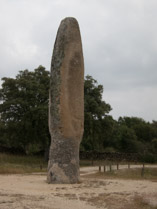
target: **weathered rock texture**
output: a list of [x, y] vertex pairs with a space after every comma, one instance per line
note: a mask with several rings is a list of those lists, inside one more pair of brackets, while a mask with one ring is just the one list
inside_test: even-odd
[[48, 175], [47, 179], [48, 183], [77, 183], [79, 180], [79, 147], [82, 137], [83, 133], [84, 119], [84, 66], [82, 48], [81, 39], [78, 22], [73, 18], [65, 18], [61, 23], [58, 31], [54, 47], [51, 66], [50, 92], [49, 113], [49, 128], [51, 136], [51, 142], [49, 159], [48, 168]]

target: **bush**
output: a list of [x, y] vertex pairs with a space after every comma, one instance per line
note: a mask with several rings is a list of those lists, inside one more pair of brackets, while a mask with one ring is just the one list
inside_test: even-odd
[[157, 154], [147, 153], [143, 155], [141, 153], [140, 158], [140, 159], [142, 162], [149, 163], [156, 163], [157, 161], [157, 155], [155, 155]]

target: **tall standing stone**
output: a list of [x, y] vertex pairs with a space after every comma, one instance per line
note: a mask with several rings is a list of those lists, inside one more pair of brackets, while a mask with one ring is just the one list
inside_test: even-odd
[[77, 183], [79, 180], [79, 146], [82, 138], [84, 127], [84, 67], [81, 38], [79, 27], [77, 20], [74, 18], [65, 18], [61, 23], [58, 31], [54, 47], [51, 65], [50, 91], [49, 112], [49, 128], [51, 136], [51, 142], [49, 158], [48, 169], [48, 174], [47, 179], [48, 183]]

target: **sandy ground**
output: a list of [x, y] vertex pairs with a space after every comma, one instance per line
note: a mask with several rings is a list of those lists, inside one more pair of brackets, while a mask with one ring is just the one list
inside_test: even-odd
[[46, 174], [4, 175], [0, 175], [0, 209], [67, 209], [94, 209], [98, 208], [102, 209], [123, 209], [144, 208], [140, 203], [140, 201], [145, 202], [141, 204], [149, 205], [151, 209], [156, 207], [153, 206], [157, 206], [157, 181], [135, 180], [121, 180], [105, 179], [105, 180], [93, 178], [88, 178], [86, 175], [98, 171], [98, 167], [89, 167], [87, 168], [81, 168], [81, 183], [77, 184], [68, 185], [64, 184], [58, 184], [54, 185], [46, 183]]

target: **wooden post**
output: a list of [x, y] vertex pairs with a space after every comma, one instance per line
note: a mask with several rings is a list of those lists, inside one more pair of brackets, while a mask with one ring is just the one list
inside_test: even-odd
[[117, 170], [119, 170], [119, 163], [117, 163]]
[[141, 170], [141, 177], [144, 177], [144, 169], [145, 167], [144, 162]]
[[106, 165], [104, 165], [104, 174], [106, 171]]
[[112, 164], [110, 162], [110, 173], [112, 170]]
[[99, 166], [99, 172], [101, 172], [101, 166]]
[[91, 161], [93, 167], [94, 164], [94, 155], [92, 150], [91, 157]]
[[91, 161], [92, 167], [94, 164], [94, 162], [93, 157]]
[[130, 163], [128, 163], [128, 169], [130, 169]]

